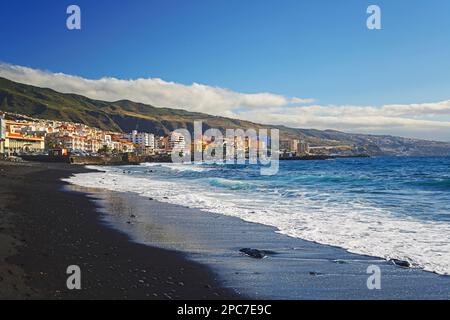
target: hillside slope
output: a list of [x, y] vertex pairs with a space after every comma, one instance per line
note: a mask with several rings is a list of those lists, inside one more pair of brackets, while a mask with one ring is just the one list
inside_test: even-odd
[[450, 143], [428, 141], [389, 136], [382, 136], [345, 133], [333, 130], [298, 129], [281, 126], [263, 125], [250, 122], [175, 109], [161, 108], [145, 104], [124, 100], [113, 102], [109, 102], [91, 99], [80, 95], [59, 93], [51, 89], [41, 88], [18, 83], [0, 77], [0, 110], [14, 113], [18, 113], [32, 117], [83, 123], [100, 129], [127, 132], [135, 129], [160, 135], [167, 134], [177, 128], [186, 128], [192, 132], [194, 120], [202, 120], [205, 129], [212, 127], [220, 129], [278, 128], [282, 138], [298, 138], [303, 139], [314, 145], [348, 145], [358, 147], [373, 155], [450, 155]]

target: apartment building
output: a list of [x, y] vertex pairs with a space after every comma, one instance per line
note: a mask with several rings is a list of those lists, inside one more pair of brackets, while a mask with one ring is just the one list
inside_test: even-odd
[[41, 136], [42, 137], [36, 136], [26, 136], [19, 133], [13, 133], [7, 131], [5, 137], [4, 141], [3, 152], [7, 154], [12, 154], [25, 152], [30, 153], [39, 152], [43, 152], [45, 149], [45, 138]]
[[168, 138], [168, 145], [166, 145], [166, 151], [169, 152], [180, 152], [185, 151], [186, 147], [186, 142], [184, 137], [185, 136], [181, 134], [176, 132], [173, 132]]
[[136, 129], [129, 134], [124, 135], [123, 137], [124, 139], [137, 145], [141, 148], [149, 148], [154, 149], [155, 147], [155, 136], [152, 134], [142, 132], [138, 132]]
[[13, 154], [27, 152], [43, 152], [45, 149], [45, 139], [43, 135], [37, 135], [30, 132], [22, 131], [22, 129], [30, 125], [30, 123], [24, 122], [18, 122], [6, 120], [3, 115], [0, 115], [0, 153], [5, 154]]
[[309, 152], [309, 144], [305, 141], [297, 139], [289, 139], [285, 140], [280, 140], [279, 148], [281, 153], [289, 153], [297, 155], [301, 155], [308, 154]]

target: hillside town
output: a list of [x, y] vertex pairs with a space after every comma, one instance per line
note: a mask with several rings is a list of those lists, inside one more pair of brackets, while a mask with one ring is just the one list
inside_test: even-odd
[[[158, 136], [152, 133], [133, 131], [129, 133], [125, 133], [102, 130], [77, 123], [31, 118], [20, 114], [0, 113], [0, 154], [7, 156], [38, 155], [57, 156], [99, 156], [111, 154], [123, 154], [132, 153], [145, 156], [169, 155], [173, 152], [183, 152], [186, 148], [186, 143], [183, 135], [174, 133], [163, 136]], [[308, 155], [310, 148], [307, 142], [296, 139], [280, 140], [280, 155], [290, 157]], [[246, 150], [253, 147], [253, 150], [266, 149], [268, 143], [263, 141], [252, 141], [247, 138], [243, 141], [236, 141], [240, 137], [235, 137], [233, 143], [245, 145]], [[213, 141], [209, 138], [204, 137], [200, 142], [192, 143], [191, 151], [206, 151]]]
[[[41, 119], [34, 119], [14, 114], [15, 120], [8, 120], [5, 114], [0, 114], [1, 143], [0, 153], [10, 155], [33, 154], [46, 155], [50, 153], [65, 155], [95, 156], [108, 153], [117, 154], [121, 153], [158, 154], [168, 154], [175, 148], [184, 149], [182, 137], [169, 136], [159, 137], [152, 134], [134, 131], [130, 133], [122, 133], [110, 131], [105, 131], [82, 124]], [[28, 118], [25, 120], [17, 120], [17, 118]]]

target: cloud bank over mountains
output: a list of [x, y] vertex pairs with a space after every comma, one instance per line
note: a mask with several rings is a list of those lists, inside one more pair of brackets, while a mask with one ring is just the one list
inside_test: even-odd
[[156, 106], [174, 108], [182, 108], [192, 111], [214, 113], [221, 115], [230, 110], [240, 107], [251, 109], [255, 108], [280, 107], [294, 103], [310, 103], [311, 99], [289, 98], [279, 95], [268, 93], [245, 94], [231, 91], [226, 89], [195, 83], [189, 86], [172, 82], [168, 82], [158, 78], [127, 80], [106, 77], [96, 80], [91, 80], [61, 73], [54, 73], [20, 66], [5, 64], [0, 64], [0, 76], [19, 82], [37, 86], [50, 88], [65, 93], [75, 93], [87, 96], [94, 99], [113, 101], [127, 99]]
[[75, 93], [94, 99], [113, 101], [125, 99], [161, 107], [176, 108], [264, 123], [279, 124], [294, 127], [325, 129], [335, 129], [350, 132], [382, 134], [389, 134], [420, 138], [450, 141], [450, 100], [437, 102], [414, 104], [396, 104], [376, 106], [317, 105], [314, 100], [309, 98], [287, 97], [282, 95], [264, 92], [260, 93], [241, 93], [222, 88], [195, 83], [188, 85], [165, 81], [157, 78], [126, 80], [107, 77], [95, 80], [59, 73], [54, 73], [26, 67], [2, 63], [0, 67], [0, 76], [18, 82], [36, 86], [50, 88], [63, 93]]

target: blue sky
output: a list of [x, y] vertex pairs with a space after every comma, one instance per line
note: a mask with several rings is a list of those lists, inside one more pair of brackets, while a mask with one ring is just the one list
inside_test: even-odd
[[[313, 98], [320, 105], [380, 106], [395, 104], [418, 104], [450, 100], [450, 0], [421, 1], [415, 0], [371, 0], [319, 0], [315, 1], [283, 0], [163, 0], [159, 1], [143, 0], [120, 1], [116, 0], [31, 1], [17, 0], [10, 2], [2, 1], [0, 13], [0, 36], [1, 40], [0, 61], [10, 64], [78, 76], [89, 79], [98, 79], [106, 76], [121, 79], [155, 78], [186, 85], [197, 83], [249, 94], [267, 92], [287, 97]], [[66, 27], [66, 7], [71, 4], [80, 5], [82, 12], [82, 31], [69, 31]], [[382, 30], [372, 31], [366, 28], [366, 8], [371, 4], [380, 5], [382, 12]], [[441, 116], [447, 121], [449, 114], [445, 113]], [[421, 119], [428, 119], [431, 115], [422, 115]]]

